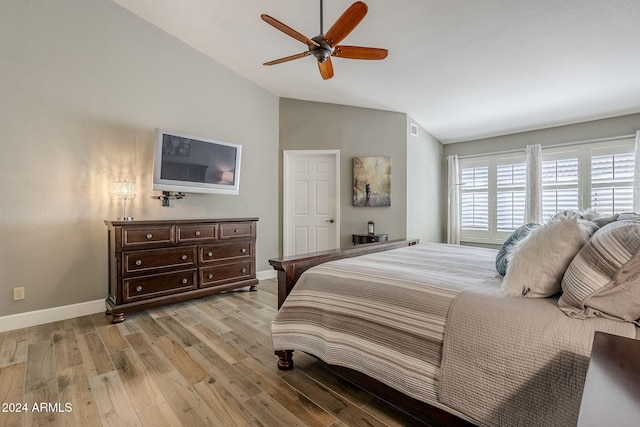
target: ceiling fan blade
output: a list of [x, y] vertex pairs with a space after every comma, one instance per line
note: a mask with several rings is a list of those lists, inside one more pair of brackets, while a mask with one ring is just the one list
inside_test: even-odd
[[356, 46], [349, 46], [339, 45], [335, 47], [332, 56], [344, 58], [366, 60], [380, 60], [386, 58], [388, 54], [388, 50], [386, 49], [366, 47]]
[[330, 46], [333, 47], [341, 42], [361, 21], [367, 13], [368, 9], [366, 4], [360, 1], [354, 3], [345, 11], [325, 34], [325, 39]]
[[320, 46], [319, 44], [307, 37], [293, 29], [289, 27], [285, 24], [266, 14], [262, 14], [261, 17], [263, 20], [277, 29], [297, 40], [308, 45]]
[[310, 51], [306, 51], [301, 53], [282, 58], [267, 62], [262, 65], [274, 65], [305, 57], [310, 55], [311, 53]]
[[327, 80], [333, 77], [334, 73], [332, 64], [331, 59], [329, 56], [324, 62], [318, 62], [319, 69], [321, 75], [324, 80]]

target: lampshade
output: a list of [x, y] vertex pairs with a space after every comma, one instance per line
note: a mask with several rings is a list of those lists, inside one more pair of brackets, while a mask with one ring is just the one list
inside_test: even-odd
[[134, 182], [125, 180], [123, 181], [115, 181], [113, 188], [113, 192], [114, 196], [122, 200], [123, 200], [123, 212], [122, 216], [118, 217], [117, 220], [130, 221], [134, 218], [126, 215], [126, 200], [134, 199], [135, 195], [135, 191]]
[[234, 177], [234, 173], [229, 171], [224, 171], [226, 172], [223, 172], [221, 177], [221, 181], [227, 183], [233, 183]]
[[119, 198], [125, 200], [129, 199], [133, 199], [135, 195], [134, 187], [134, 183], [125, 180], [123, 181], [116, 181], [114, 184], [114, 195]]

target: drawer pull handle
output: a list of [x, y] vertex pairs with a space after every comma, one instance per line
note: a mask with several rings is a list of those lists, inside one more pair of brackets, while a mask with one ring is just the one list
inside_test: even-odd
[[186, 260], [187, 259], [187, 255], [182, 255], [181, 258], [182, 260]]
[[247, 249], [246, 248], [242, 248], [241, 251], [242, 253], [246, 253], [247, 251]]
[[209, 279], [213, 279], [214, 275], [213, 277], [213, 274], [209, 274], [208, 277]]
[[241, 273], [246, 273], [246, 268], [242, 268], [241, 271]]
[[138, 292], [141, 292], [143, 289], [143, 287], [141, 286], [137, 286], [135, 290]]
[[239, 233], [240, 230], [238, 229], [234, 229], [234, 233]]
[[142, 265], [142, 261], [138, 259], [138, 260], [135, 261], [135, 264], [138, 266]]
[[196, 237], [197, 236], [200, 236], [201, 234], [201, 233], [199, 230], [195, 232]]
[[213, 255], [213, 254], [211, 251], [207, 253], [208, 258], [209, 257], [212, 257]]
[[146, 236], [147, 239], [152, 239], [153, 235], [150, 233], [149, 232]]
[[187, 278], [183, 278], [182, 281], [183, 284], [185, 284], [189, 281], [188, 280]]

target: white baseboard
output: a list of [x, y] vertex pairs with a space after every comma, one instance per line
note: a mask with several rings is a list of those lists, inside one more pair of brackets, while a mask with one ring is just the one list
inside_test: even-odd
[[102, 312], [104, 313], [106, 309], [104, 299], [57, 307], [0, 317], [0, 332], [2, 332], [44, 324], [53, 322]]
[[267, 270], [263, 271], [257, 272], [256, 277], [260, 280], [265, 280], [275, 278], [277, 277], [277, 271], [275, 270]]
[[[4, 332], [53, 322], [103, 312], [106, 310], [104, 298], [99, 300], [91, 301], [69, 305], [22, 313], [0, 317], [0, 332]], [[278, 277], [275, 270], [266, 270], [257, 272], [256, 277], [260, 280], [264, 280]]]

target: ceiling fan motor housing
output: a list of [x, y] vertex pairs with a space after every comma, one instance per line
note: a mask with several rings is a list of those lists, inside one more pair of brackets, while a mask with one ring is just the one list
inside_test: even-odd
[[309, 45], [309, 50], [316, 59], [321, 63], [325, 62], [327, 58], [331, 56], [334, 50], [326, 41], [323, 35], [319, 35], [311, 39], [316, 42], [320, 46]]

